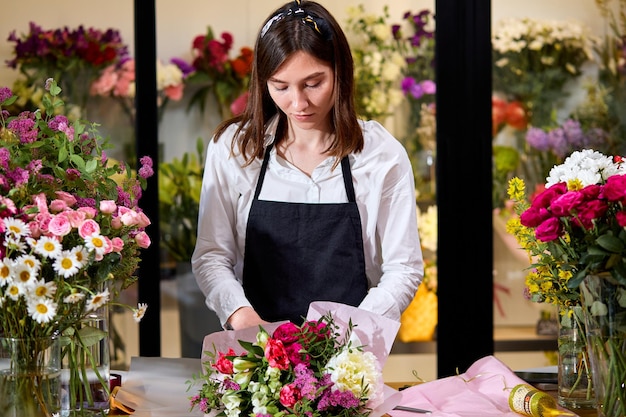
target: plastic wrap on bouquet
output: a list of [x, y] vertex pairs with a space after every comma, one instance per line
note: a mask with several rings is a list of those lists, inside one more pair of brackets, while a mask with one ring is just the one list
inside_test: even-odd
[[[400, 393], [382, 384], [382, 370], [390, 352], [400, 325], [400, 323], [361, 309], [339, 303], [329, 302], [315, 302], [310, 305], [306, 319], [307, 322], [315, 322], [330, 314], [334, 322], [343, 332], [352, 326], [350, 341], [358, 341], [356, 345], [361, 346], [363, 351], [373, 354], [381, 370], [380, 375], [381, 383], [378, 391], [370, 396], [376, 400], [367, 403], [373, 410], [370, 416], [375, 417], [381, 416], [391, 410], [400, 400]], [[240, 341], [254, 342], [257, 338], [259, 331], [259, 327], [252, 327], [234, 331], [221, 331], [204, 336], [202, 362], [206, 363], [212, 359], [211, 352], [227, 352], [231, 349], [241, 350]], [[279, 322], [261, 326], [271, 336], [277, 328], [287, 322]]]

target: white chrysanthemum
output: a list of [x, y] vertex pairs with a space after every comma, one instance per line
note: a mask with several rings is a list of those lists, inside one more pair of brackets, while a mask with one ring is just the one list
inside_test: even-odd
[[56, 258], [60, 254], [62, 250], [62, 246], [60, 242], [56, 239], [46, 236], [42, 236], [37, 240], [34, 248], [35, 252], [45, 257], [50, 258]]
[[225, 393], [222, 397], [222, 402], [225, 408], [225, 414], [229, 417], [239, 417], [241, 412], [240, 406], [242, 401], [239, 395], [236, 392], [230, 391]]
[[57, 307], [56, 303], [49, 299], [38, 299], [28, 303], [28, 313], [31, 317], [34, 320], [38, 323], [47, 323], [51, 321], [54, 317], [56, 315]]
[[612, 157], [603, 154], [597, 151], [588, 149], [580, 151], [576, 151], [566, 158], [563, 164], [552, 167], [546, 180], [546, 188], [561, 182], [568, 182], [578, 180], [583, 187], [594, 184], [599, 184], [603, 183], [611, 176], [618, 174], [625, 174], [625, 167], [613, 162]]
[[30, 235], [30, 229], [28, 225], [22, 220], [10, 217], [8, 217], [3, 219], [4, 224], [6, 229], [5, 233], [7, 236], [11, 236], [17, 238], [25, 237]]
[[145, 303], [138, 303], [138, 308], [133, 310], [133, 317], [136, 322], [140, 322], [141, 320], [144, 316], [147, 309], [147, 304]]
[[13, 270], [12, 268], [13, 264], [10, 258], [4, 258], [0, 260], [0, 288], [5, 286], [12, 281]]
[[109, 290], [105, 288], [105, 290], [94, 295], [87, 301], [86, 310], [87, 312], [96, 310], [108, 302], [109, 298]]
[[85, 298], [85, 294], [83, 293], [74, 292], [66, 296], [63, 300], [64, 303], [69, 304], [73, 304], [77, 303], [81, 301]]
[[344, 391], [350, 391], [358, 398], [365, 396], [369, 398], [368, 403], [374, 402], [379, 398], [382, 379], [382, 373], [379, 364], [375, 355], [370, 352], [366, 352], [353, 348], [344, 348], [336, 355], [331, 358], [325, 368], [325, 373], [329, 373], [334, 384], [333, 389]]
[[64, 278], [68, 278], [74, 275], [79, 271], [81, 266], [80, 262], [76, 259], [76, 255], [73, 251], [65, 250], [67, 251], [62, 251], [60, 255], [55, 259], [52, 266], [57, 274], [64, 277]]
[[30, 291], [36, 298], [52, 298], [56, 292], [57, 288], [56, 283], [57, 282], [53, 281], [46, 282], [42, 279], [37, 279], [34, 283]]
[[85, 245], [88, 250], [94, 251], [98, 255], [103, 255], [106, 248], [106, 244], [105, 240], [101, 235], [96, 233], [90, 235], [85, 238]]

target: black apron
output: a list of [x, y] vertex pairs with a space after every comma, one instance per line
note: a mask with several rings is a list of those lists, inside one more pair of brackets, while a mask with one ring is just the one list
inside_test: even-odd
[[307, 313], [309, 304], [314, 301], [331, 301], [358, 306], [367, 294], [368, 287], [365, 269], [361, 222], [356, 202], [349, 162], [347, 156], [342, 159], [341, 164], [348, 202], [315, 204], [268, 201], [258, 199], [262, 187], [272, 145], [266, 150], [247, 223], [243, 275], [243, 286], [246, 296], [262, 319], [272, 322], [286, 319], [300, 325]]

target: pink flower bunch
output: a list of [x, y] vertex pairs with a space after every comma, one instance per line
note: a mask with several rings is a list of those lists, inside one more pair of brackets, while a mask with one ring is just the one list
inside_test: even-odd
[[316, 321], [307, 321], [301, 327], [289, 322], [281, 325], [270, 335], [261, 327], [254, 343], [239, 341], [245, 351], [239, 355], [230, 347], [226, 353], [216, 351], [210, 354], [211, 360], [204, 363], [206, 373], [194, 379], [203, 383], [199, 393], [190, 398], [192, 411], [197, 406], [204, 414], [214, 410], [228, 410], [229, 415], [280, 415], [284, 413], [312, 416], [367, 416], [371, 410], [369, 401], [377, 397], [377, 392], [382, 388], [380, 368], [373, 353], [364, 351], [362, 347], [350, 343], [351, 327], [341, 339], [338, 327], [329, 314]]
[[[50, 79], [46, 83], [45, 109], [39, 113], [23, 112], [13, 116], [5, 109], [17, 99], [7, 87], [0, 89], [0, 329], [13, 337], [53, 335], [76, 325], [89, 312], [115, 300], [118, 293], [136, 280], [134, 274], [138, 266], [140, 250], [149, 247], [151, 241], [145, 229], [151, 222], [138, 205], [147, 178], [153, 175], [152, 160], [148, 157], [141, 158], [138, 174], [130, 173], [126, 166], [109, 161], [104, 151], [109, 146], [94, 127], [78, 121], [70, 123], [64, 115], [54, 115], [54, 108], [64, 104], [58, 97], [60, 90], [55, 81]], [[137, 320], [145, 313], [145, 304], [132, 309]]]

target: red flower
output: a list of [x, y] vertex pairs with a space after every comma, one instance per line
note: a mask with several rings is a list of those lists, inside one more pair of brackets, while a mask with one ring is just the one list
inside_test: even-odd
[[218, 353], [218, 358], [213, 365], [213, 367], [223, 374], [229, 374], [227, 375], [233, 374], [233, 364], [232, 360], [228, 359], [228, 356], [232, 357], [236, 355], [232, 348], [229, 348], [228, 352], [225, 354], [221, 352]]
[[265, 350], [265, 356], [268, 361], [270, 366], [277, 369], [284, 370], [289, 369], [289, 358], [286, 351], [282, 341], [271, 338], [269, 338], [266, 345]]

